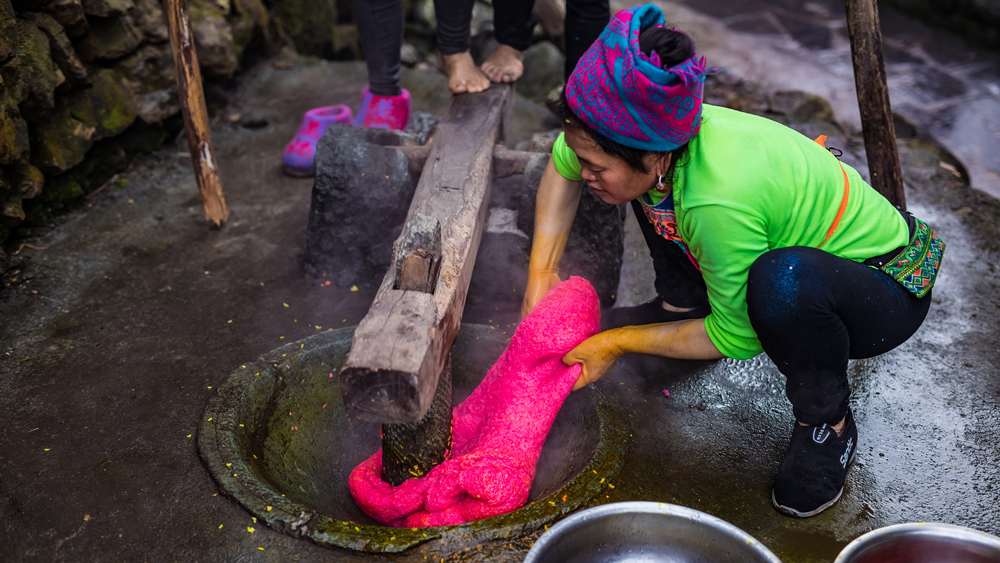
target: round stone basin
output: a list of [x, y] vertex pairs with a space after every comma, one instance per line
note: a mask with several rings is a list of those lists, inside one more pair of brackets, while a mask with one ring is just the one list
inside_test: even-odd
[[[202, 457], [221, 490], [271, 527], [324, 545], [371, 552], [398, 552], [426, 542], [442, 540], [452, 544], [468, 544], [526, 535], [587, 503], [607, 486], [607, 481], [619, 471], [629, 448], [628, 422], [615, 396], [596, 385], [570, 394], [557, 416], [542, 451], [527, 505], [508, 514], [461, 525], [424, 528], [387, 528], [360, 511], [347, 488], [348, 475], [357, 465], [380, 448], [379, 424], [347, 419], [337, 377], [350, 348], [354, 326], [317, 334], [277, 349], [235, 371], [208, 404], [199, 430], [198, 445]], [[469, 396], [508, 344], [507, 335], [486, 326], [463, 324], [451, 354], [455, 405]]]

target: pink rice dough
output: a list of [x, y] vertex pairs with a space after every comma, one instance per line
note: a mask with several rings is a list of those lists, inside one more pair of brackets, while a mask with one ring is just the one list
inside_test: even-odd
[[562, 357], [581, 342], [599, 331], [599, 300], [593, 287], [584, 278], [572, 277], [554, 288], [518, 326], [508, 347], [469, 398], [454, 409], [452, 458], [431, 470], [426, 476], [409, 480], [395, 487], [381, 480], [382, 454], [381, 450], [355, 468], [349, 479], [349, 488], [355, 500], [364, 512], [379, 522], [395, 527], [419, 527], [460, 524], [510, 512], [524, 505], [527, 500], [540, 452], [556, 415], [583, 370], [579, 364], [569, 367], [562, 363]]

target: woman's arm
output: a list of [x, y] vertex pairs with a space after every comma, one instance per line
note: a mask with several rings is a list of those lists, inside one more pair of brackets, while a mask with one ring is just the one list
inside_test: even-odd
[[565, 248], [569, 233], [579, 202], [582, 185], [582, 181], [572, 181], [562, 176], [555, 168], [554, 159], [550, 159], [543, 174], [536, 197], [535, 217], [532, 246], [529, 264], [528, 279], [521, 314], [522, 318], [527, 315], [552, 287], [559, 283], [559, 262]]
[[614, 329], [600, 333], [588, 339], [569, 352], [562, 360], [566, 365], [583, 364], [583, 372], [572, 389], [577, 390], [602, 378], [611, 368], [617, 359], [626, 353], [643, 353], [678, 359], [720, 359], [724, 357], [709, 338], [705, 328], [704, 318], [640, 326], [630, 326]]

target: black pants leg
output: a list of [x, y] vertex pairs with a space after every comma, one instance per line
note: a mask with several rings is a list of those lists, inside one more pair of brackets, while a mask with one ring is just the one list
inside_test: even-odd
[[656, 292], [666, 303], [679, 308], [701, 307], [707, 304], [707, 291], [703, 277], [684, 252], [676, 243], [665, 239], [656, 233], [654, 226], [650, 223], [638, 201], [632, 201], [632, 208], [652, 257], [656, 276], [655, 281]]
[[400, 52], [403, 40], [404, 13], [402, 0], [354, 0], [354, 13], [368, 70], [370, 91], [375, 95], [388, 96], [396, 96], [401, 93], [400, 82]]
[[918, 299], [887, 275], [876, 269], [810, 247], [790, 247], [768, 251], [755, 261], [749, 272], [747, 298], [749, 318], [764, 350], [786, 377], [786, 392], [798, 421], [811, 425], [839, 422], [847, 413], [850, 390], [847, 378], [848, 359], [868, 358], [885, 353], [903, 343], [919, 328], [927, 313], [931, 300], [930, 295]]
[[475, 0], [434, 0], [435, 14], [437, 22], [437, 48], [441, 55], [452, 55], [468, 51], [471, 45], [470, 26], [472, 11]]
[[605, 29], [610, 20], [610, 9], [609, 0], [567, 0], [566, 7], [565, 30], [565, 52], [566, 56], [564, 73], [567, 80], [581, 57]]
[[533, 15], [534, 0], [494, 0], [494, 35], [498, 43], [509, 46], [520, 51], [524, 51], [530, 47], [534, 28], [536, 21]]

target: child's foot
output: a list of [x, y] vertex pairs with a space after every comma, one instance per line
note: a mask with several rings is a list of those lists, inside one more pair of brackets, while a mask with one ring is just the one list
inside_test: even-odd
[[452, 93], [481, 92], [490, 87], [490, 81], [475, 64], [468, 50], [454, 55], [442, 55], [443, 70], [448, 79], [449, 88]]
[[403, 88], [398, 96], [383, 96], [370, 93], [369, 87], [365, 87], [362, 93], [362, 103], [358, 113], [354, 120], [353, 124], [357, 126], [379, 128], [394, 130], [405, 130], [411, 111], [411, 100], [409, 92]]
[[506, 45], [500, 44], [490, 55], [480, 68], [490, 80], [496, 83], [511, 83], [515, 82], [523, 75], [524, 71], [523, 60], [524, 56], [523, 52]]
[[304, 115], [302, 123], [297, 133], [284, 149], [283, 156], [283, 171], [288, 175], [296, 177], [309, 177], [314, 175], [314, 159], [317, 143], [331, 123], [351, 123], [351, 109], [343, 105], [336, 105], [317, 108], [310, 110]]

